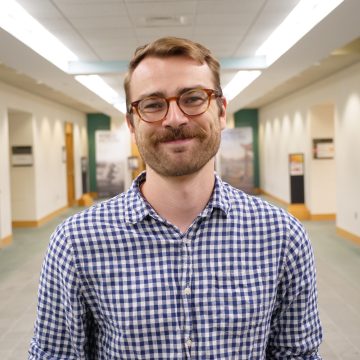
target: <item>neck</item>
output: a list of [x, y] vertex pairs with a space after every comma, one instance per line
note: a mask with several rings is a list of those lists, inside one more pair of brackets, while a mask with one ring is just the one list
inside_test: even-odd
[[206, 206], [212, 194], [215, 180], [214, 171], [214, 165], [212, 160], [201, 169], [201, 170], [194, 174], [177, 177], [165, 177], [158, 174], [149, 167], [147, 169], [146, 180], [142, 187], [142, 191], [143, 195], [159, 215], [177, 227], [184, 233], [199, 214]]

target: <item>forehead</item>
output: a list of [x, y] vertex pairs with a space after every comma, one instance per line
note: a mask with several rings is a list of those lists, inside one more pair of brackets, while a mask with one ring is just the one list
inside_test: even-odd
[[130, 94], [132, 101], [144, 95], [159, 92], [169, 96], [175, 94], [182, 89], [196, 87], [212, 88], [214, 84], [212, 73], [209, 67], [206, 63], [202, 64], [190, 58], [189, 57], [169, 57], [165, 58], [147, 57], [138, 65], [132, 74], [130, 84]]

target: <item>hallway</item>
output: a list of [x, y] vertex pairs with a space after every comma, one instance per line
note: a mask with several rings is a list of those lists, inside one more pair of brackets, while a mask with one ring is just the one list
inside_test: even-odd
[[[335, 224], [331, 222], [304, 222], [310, 235], [315, 253], [318, 275], [320, 314], [324, 329], [324, 341], [321, 347], [321, 354], [324, 360], [359, 360], [360, 354], [360, 247], [339, 237], [335, 233]], [[15, 229], [13, 245], [0, 250], [0, 291], [3, 296], [0, 299], [0, 360], [17, 360], [26, 359], [28, 346], [31, 337], [35, 314], [37, 286], [42, 259], [51, 233], [59, 222], [82, 208], [72, 208], [42, 227], [31, 229]]]

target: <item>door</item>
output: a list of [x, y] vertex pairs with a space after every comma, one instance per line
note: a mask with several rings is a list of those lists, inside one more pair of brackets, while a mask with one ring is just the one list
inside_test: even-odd
[[75, 193], [75, 185], [74, 162], [74, 157], [73, 134], [73, 124], [68, 122], [65, 125], [65, 140], [66, 162], [67, 184], [67, 190], [68, 206], [72, 206], [76, 204]]

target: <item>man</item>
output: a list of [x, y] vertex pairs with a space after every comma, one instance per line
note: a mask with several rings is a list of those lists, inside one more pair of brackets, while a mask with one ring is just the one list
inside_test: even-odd
[[231, 187], [214, 174], [214, 157], [219, 147], [221, 130], [225, 127], [226, 103], [221, 91], [219, 76], [219, 63], [205, 47], [187, 40], [175, 38], [163, 38], [137, 50], [130, 64], [125, 86], [128, 108], [127, 120], [146, 165], [146, 171], [135, 180], [129, 191], [72, 217], [59, 226], [52, 237], [42, 270], [39, 293], [38, 315], [29, 359], [245, 359], [320, 359], [317, 350], [321, 340], [321, 329], [318, 316], [315, 274], [311, 245], [301, 225], [284, 211]]

